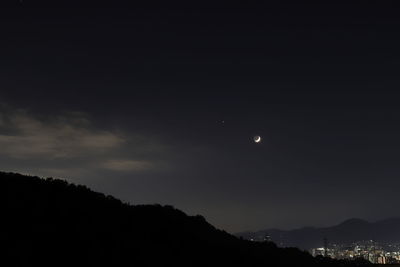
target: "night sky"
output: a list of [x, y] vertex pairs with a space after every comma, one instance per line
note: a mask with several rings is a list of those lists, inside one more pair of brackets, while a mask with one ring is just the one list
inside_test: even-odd
[[[211, 223], [230, 232], [276, 227], [286, 229], [308, 225], [323, 226], [335, 224], [352, 217], [376, 220], [400, 215], [398, 208], [400, 181], [400, 10], [390, 1], [348, 1], [344, 4], [289, 4], [254, 6], [243, 4], [220, 6], [129, 6], [111, 7], [99, 3], [89, 6], [40, 6], [34, 1], [24, 0], [0, 9], [0, 170], [63, 178], [71, 182], [88, 185], [95, 190], [110, 194], [133, 204], [170, 204], [190, 214], [201, 214]], [[252, 138], [258, 134], [263, 142], [255, 143]]]

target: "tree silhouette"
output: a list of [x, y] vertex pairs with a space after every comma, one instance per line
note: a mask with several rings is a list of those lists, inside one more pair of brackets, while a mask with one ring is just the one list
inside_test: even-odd
[[314, 258], [309, 254], [294, 248], [278, 248], [273, 242], [253, 242], [237, 238], [212, 226], [201, 216], [189, 216], [171, 206], [151, 205], [129, 205], [109, 196], [92, 191], [84, 186], [71, 184], [64, 181], [50, 178], [44, 179], [17, 174], [0, 172], [0, 208], [2, 215], [0, 225], [0, 266], [137, 266], [282, 266], [358, 266], [367, 265], [366, 261], [337, 261], [325, 258]]

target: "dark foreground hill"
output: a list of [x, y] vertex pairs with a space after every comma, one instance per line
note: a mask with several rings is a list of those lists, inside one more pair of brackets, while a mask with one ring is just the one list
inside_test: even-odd
[[94, 192], [83, 186], [73, 185], [61, 180], [39, 178], [0, 172], [0, 208], [1, 212], [0, 233], [0, 266], [187, 266], [329, 266], [353, 266], [365, 264], [361, 262], [352, 262], [336, 261], [320, 258], [315, 259], [308, 254], [297, 249], [282, 249], [269, 242], [252, 242], [239, 239], [223, 231], [218, 230], [209, 224], [200, 216], [188, 216], [182, 212], [169, 206], [149, 205], [134, 206], [123, 203], [113, 197]]
[[359, 219], [350, 219], [334, 226], [321, 228], [311, 227], [306, 227], [289, 231], [274, 229], [264, 230], [256, 232], [252, 232], [237, 234], [246, 239], [263, 240], [267, 234], [272, 240], [280, 246], [297, 247], [304, 249], [308, 249], [323, 246], [323, 239], [327, 238], [330, 243], [343, 244], [350, 244], [357, 241], [373, 240], [378, 242], [387, 243], [400, 243], [400, 218], [392, 218], [372, 223]]

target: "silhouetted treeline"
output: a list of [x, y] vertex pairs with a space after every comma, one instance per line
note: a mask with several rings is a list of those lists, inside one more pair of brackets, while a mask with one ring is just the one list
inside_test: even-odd
[[363, 261], [337, 261], [324, 258], [314, 258], [307, 253], [294, 248], [278, 248], [271, 242], [254, 242], [242, 240], [215, 228], [199, 216], [189, 216], [171, 206], [149, 205], [128, 205], [110, 196], [94, 192], [83, 186], [71, 184], [61, 180], [40, 178], [0, 172], [0, 210], [1, 214], [0, 231], [0, 266], [157, 266], [305, 266], [359, 266], [368, 264]]

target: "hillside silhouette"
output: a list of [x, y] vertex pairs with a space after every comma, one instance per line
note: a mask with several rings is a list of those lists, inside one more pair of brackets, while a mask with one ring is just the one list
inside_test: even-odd
[[377, 242], [388, 243], [400, 243], [400, 218], [392, 218], [374, 222], [369, 222], [361, 219], [353, 218], [331, 227], [323, 227], [319, 228], [315, 227], [307, 227], [291, 230], [270, 229], [253, 232], [240, 233], [236, 235], [246, 239], [261, 240], [267, 235], [280, 246], [298, 247], [302, 249], [308, 249], [323, 246], [323, 238], [328, 238], [330, 243], [343, 244], [350, 244], [358, 241], [373, 240]]
[[189, 216], [171, 206], [149, 205], [133, 205], [125, 204], [113, 197], [92, 191], [85, 186], [70, 184], [65, 181], [50, 178], [45, 179], [17, 174], [0, 172], [0, 206], [2, 215], [0, 225], [0, 262], [2, 266], [187, 266], [357, 266], [368, 265], [363, 261], [337, 261], [320, 257], [315, 259], [307, 253], [294, 248], [279, 248], [271, 242], [253, 242], [240, 239], [213, 227], [202, 216]]

